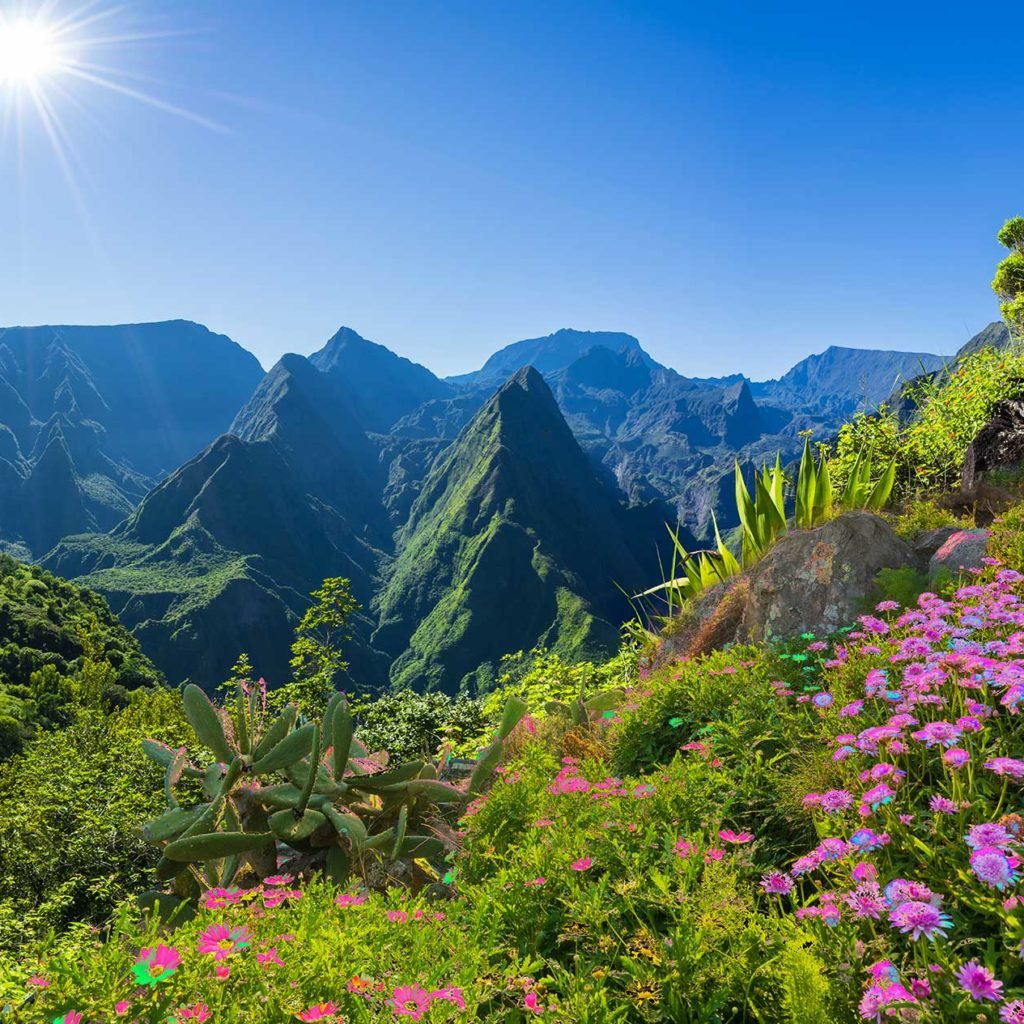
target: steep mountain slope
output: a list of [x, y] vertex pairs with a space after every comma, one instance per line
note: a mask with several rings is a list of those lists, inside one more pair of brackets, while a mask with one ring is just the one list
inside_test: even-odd
[[454, 394], [454, 388], [438, 378], [426, 368], [394, 353], [382, 345], [366, 340], [350, 328], [342, 327], [322, 349], [310, 356], [310, 363], [319, 370], [342, 381], [354, 398], [358, 419], [368, 431], [387, 434], [397, 421], [428, 401], [449, 398]]
[[159, 323], [105, 327], [41, 327], [0, 329], [0, 542], [24, 554], [41, 555], [67, 532], [109, 529], [132, 510], [154, 483], [202, 448], [225, 429], [264, 372], [255, 358], [231, 340], [185, 320]]
[[655, 534], [648, 531], [655, 518], [664, 519], [668, 510], [624, 510], [578, 445], [540, 373], [529, 367], [520, 370], [486, 403], [456, 440], [433, 464], [401, 535], [395, 566], [379, 598], [380, 623], [373, 645], [397, 653], [391, 673], [392, 684], [450, 689], [489, 683], [499, 656], [542, 643], [569, 656], [605, 651], [616, 644], [619, 623], [628, 611], [615, 586], [636, 587], [656, 571]]
[[[370, 604], [379, 555], [375, 544], [387, 541], [387, 518], [379, 499], [375, 452], [347, 409], [345, 395], [301, 356], [287, 356], [271, 370], [235, 423], [242, 437], [227, 433], [152, 491], [126, 521], [110, 534], [67, 537], [45, 560], [53, 571], [75, 577], [103, 593], [124, 622], [136, 632], [144, 648], [175, 682], [186, 676], [209, 686], [221, 681], [240, 651], [248, 651], [258, 671], [279, 682], [287, 677], [287, 656], [294, 620], [306, 606], [308, 593], [327, 575], [348, 576], [361, 603]], [[384, 670], [357, 636], [350, 657], [365, 682], [383, 682]]]

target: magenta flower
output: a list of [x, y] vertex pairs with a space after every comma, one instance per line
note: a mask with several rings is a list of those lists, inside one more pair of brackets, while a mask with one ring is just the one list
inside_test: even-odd
[[996, 980], [991, 972], [976, 961], [971, 961], [961, 966], [956, 975], [957, 982], [963, 990], [969, 994], [974, 1001], [999, 1001], [1002, 993], [1002, 982]]
[[395, 1016], [407, 1016], [418, 1022], [428, 1009], [431, 1001], [429, 993], [418, 985], [396, 987], [388, 1004], [392, 1009]]
[[695, 844], [684, 839], [678, 839], [673, 848], [676, 856], [684, 859], [690, 857], [695, 851]]
[[130, 1001], [126, 1000], [121, 1000], [115, 1003], [114, 1010], [116, 1015], [121, 1016], [126, 1015], [129, 1011], [131, 1007]]
[[998, 775], [1010, 777], [1018, 781], [1024, 779], [1024, 761], [1019, 760], [1007, 757], [996, 757], [985, 762], [984, 767]]
[[180, 966], [181, 958], [176, 948], [160, 944], [153, 949], [142, 949], [136, 963], [133, 967], [133, 973], [138, 984], [145, 986], [153, 986], [168, 977]]
[[1010, 833], [1001, 824], [988, 822], [972, 826], [964, 838], [968, 846], [975, 850], [993, 847], [1003, 849], [1009, 846], [1012, 840]]
[[744, 844], [754, 840], [754, 834], [747, 832], [743, 832], [737, 833], [728, 829], [719, 830], [719, 837], [722, 841], [733, 844]]
[[944, 931], [951, 927], [952, 921], [949, 915], [941, 912], [939, 908], [930, 903], [911, 900], [899, 904], [890, 913], [890, 924], [902, 933], [907, 934], [914, 940], [921, 938], [931, 940], [937, 937], [944, 937]]
[[594, 863], [593, 858], [589, 857], [583, 857], [573, 862], [571, 865], [572, 870], [581, 872], [589, 869]]
[[249, 945], [252, 937], [245, 926], [230, 928], [223, 924], [216, 924], [208, 927], [199, 937], [198, 953], [212, 955], [215, 961], [221, 961]]
[[853, 795], [845, 790], [832, 789], [821, 795], [820, 801], [820, 805], [825, 812], [829, 814], [838, 813], [848, 809], [853, 805], [854, 799]]
[[874, 984], [866, 990], [859, 1005], [860, 1014], [863, 1019], [878, 1022], [882, 1020], [883, 1014], [888, 1018], [894, 1011], [886, 1008], [895, 1003], [916, 1002], [914, 995], [899, 982], [888, 984]]
[[919, 730], [911, 734], [914, 739], [925, 743], [928, 748], [937, 745], [952, 747], [960, 737], [962, 731], [956, 726], [946, 721], [935, 721], [927, 724]]
[[387, 918], [390, 923], [406, 923], [408, 919], [408, 915], [405, 911], [398, 910], [387, 911]]
[[879, 921], [886, 906], [878, 882], [870, 881], [859, 885], [853, 890], [843, 896], [843, 901], [851, 908], [854, 917], [860, 919], [868, 918]]
[[763, 891], [770, 895], [786, 895], [792, 891], [794, 883], [791, 877], [783, 872], [773, 871], [763, 875], [760, 884]]
[[939, 814], [952, 815], [958, 813], [958, 807], [954, 802], [939, 794], [934, 794], [929, 801], [929, 807], [935, 813]]
[[545, 1012], [546, 1007], [540, 1003], [536, 992], [529, 992], [524, 997], [524, 1008], [528, 1011], [535, 1014], [541, 1014]]
[[276, 947], [271, 947], [265, 952], [257, 953], [257, 962], [265, 968], [273, 965], [284, 966], [284, 962], [279, 956]]
[[1024, 1024], [1024, 1001], [1020, 1000], [1016, 1000], [1006, 1003], [1000, 1010], [1000, 1021], [1004, 1024]]
[[960, 768], [967, 764], [970, 760], [970, 755], [965, 749], [958, 747], [953, 747], [943, 752], [942, 757], [944, 763], [953, 768]]
[[982, 847], [973, 851], [970, 857], [970, 867], [976, 877], [990, 887], [1001, 891], [1008, 885], [1015, 884], [1019, 878], [1019, 874], [1015, 869], [1015, 865], [1003, 851], [995, 847]]
[[197, 1003], [190, 1007], [181, 1007], [176, 1012], [177, 1018], [181, 1021], [187, 1021], [191, 1024], [203, 1024], [211, 1018], [212, 1014], [208, 1007], [205, 1003]]
[[301, 1021], [305, 1022], [328, 1021], [334, 1020], [338, 1012], [338, 1006], [330, 1001], [312, 1005], [307, 1009], [296, 1014], [296, 1017]]
[[526, 886], [543, 886], [546, 882], [546, 876], [539, 876], [531, 880], [528, 880], [523, 883]]
[[206, 909], [220, 909], [226, 906], [238, 903], [243, 895], [238, 888], [224, 889], [226, 888], [215, 888], [207, 891], [203, 896], [203, 904]]
[[69, 1011], [64, 1016], [54, 1019], [54, 1024], [81, 1024], [84, 1015], [78, 1011]]
[[336, 905], [340, 907], [350, 907], [362, 905], [368, 900], [366, 894], [358, 894], [344, 893], [338, 895], [335, 900]]

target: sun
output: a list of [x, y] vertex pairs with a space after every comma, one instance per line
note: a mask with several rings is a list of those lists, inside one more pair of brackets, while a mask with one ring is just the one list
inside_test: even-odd
[[11, 20], [0, 15], [0, 85], [32, 88], [43, 78], [60, 70], [62, 66], [62, 54], [60, 44], [54, 29], [43, 22], [26, 18]]

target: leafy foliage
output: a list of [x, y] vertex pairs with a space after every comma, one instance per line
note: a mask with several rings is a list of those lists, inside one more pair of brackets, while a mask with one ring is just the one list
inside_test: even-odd
[[158, 690], [132, 692], [126, 707], [109, 712], [97, 707], [77, 711], [73, 724], [62, 730], [40, 733], [23, 751], [0, 768], [0, 947], [15, 947], [75, 921], [101, 925], [120, 901], [150, 885], [156, 853], [138, 834], [139, 821], [157, 812], [161, 804], [160, 773], [142, 753], [138, 738], [149, 733], [177, 747], [189, 734], [178, 693]]
[[1024, 217], [1017, 216], [1008, 220], [997, 234], [998, 241], [1011, 252], [999, 265], [992, 286], [993, 290], [1002, 301], [1000, 310], [1013, 338], [1018, 341], [1024, 339]]

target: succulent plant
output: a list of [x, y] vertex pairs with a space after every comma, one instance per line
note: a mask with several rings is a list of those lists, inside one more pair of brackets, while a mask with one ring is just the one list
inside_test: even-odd
[[344, 694], [334, 694], [320, 722], [301, 721], [294, 704], [269, 719], [258, 687], [239, 684], [232, 708], [215, 706], [198, 686], [188, 685], [183, 692], [184, 709], [197, 738], [214, 756], [208, 768], [191, 763], [184, 748], [175, 749], [150, 739], [143, 742], [145, 754], [164, 767], [168, 811], [143, 827], [142, 836], [163, 849], [156, 871], [159, 881], [173, 881], [176, 897], [189, 900], [205, 888], [229, 886], [242, 870], [261, 879], [283, 870], [302, 875], [322, 869], [340, 884], [353, 874], [381, 876], [379, 866], [404, 862], [391, 876], [427, 882], [431, 877], [415, 861], [440, 862], [450, 850], [444, 821], [482, 790], [500, 761], [505, 739], [527, 710], [523, 702], [512, 697], [491, 743], [482, 751], [467, 784], [461, 789], [438, 778], [445, 766], [420, 760], [389, 767], [386, 753], [369, 753], [357, 738]]

